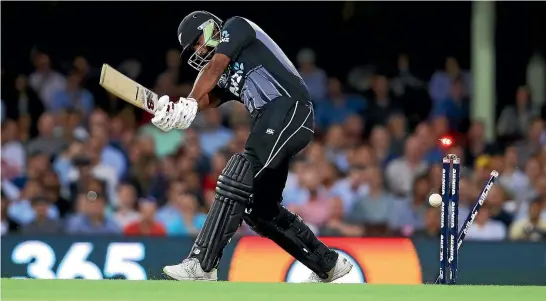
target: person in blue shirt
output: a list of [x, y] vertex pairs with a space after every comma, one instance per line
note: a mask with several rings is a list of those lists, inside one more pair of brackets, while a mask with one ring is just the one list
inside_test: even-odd
[[325, 99], [320, 101], [316, 101], [316, 124], [319, 128], [323, 129], [327, 128], [333, 124], [339, 124], [343, 123], [345, 119], [351, 115], [363, 112], [366, 108], [366, 101], [363, 97], [344, 93], [342, 83], [336, 78], [330, 78], [328, 85], [328, 97]]
[[206, 215], [198, 211], [198, 204], [196, 198], [190, 194], [183, 194], [178, 196], [177, 195], [174, 205], [177, 207], [171, 209], [171, 215], [167, 216], [164, 211], [159, 216], [159, 220], [163, 222], [167, 231], [168, 235], [196, 235], [203, 226], [206, 218]]
[[82, 112], [86, 120], [94, 107], [94, 97], [89, 91], [81, 86], [82, 77], [76, 73], [73, 73], [69, 75], [66, 88], [62, 90], [55, 92], [52, 97], [52, 101], [51, 110], [54, 112], [58, 112], [61, 110], [73, 109]]
[[444, 116], [448, 119], [449, 125], [450, 130], [458, 131], [462, 130], [469, 118], [469, 102], [468, 98], [463, 95], [463, 89], [461, 80], [458, 79], [453, 82], [451, 89], [450, 95], [446, 98], [436, 103], [435, 104], [431, 113], [431, 117], [440, 116]]

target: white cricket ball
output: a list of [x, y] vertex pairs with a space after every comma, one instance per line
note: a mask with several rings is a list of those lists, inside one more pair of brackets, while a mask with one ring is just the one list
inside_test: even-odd
[[439, 194], [435, 193], [429, 196], [429, 204], [433, 207], [437, 207], [441, 205], [442, 199], [441, 195]]

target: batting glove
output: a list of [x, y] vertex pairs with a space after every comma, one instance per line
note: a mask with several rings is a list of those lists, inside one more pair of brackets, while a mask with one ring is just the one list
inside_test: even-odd
[[189, 127], [193, 121], [197, 113], [198, 105], [195, 99], [180, 98], [179, 102], [175, 103], [171, 102], [170, 101], [168, 96], [162, 96], [158, 101], [158, 106], [153, 119], [150, 121], [157, 127], [166, 132], [174, 128], [179, 129], [185, 129]]

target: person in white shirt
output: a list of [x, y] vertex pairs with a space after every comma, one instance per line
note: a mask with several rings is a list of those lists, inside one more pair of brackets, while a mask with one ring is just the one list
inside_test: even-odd
[[16, 122], [8, 119], [2, 124], [1, 137], [1, 142], [2, 164], [4, 175], [5, 177], [10, 178], [21, 175], [25, 171], [26, 165], [26, 153], [22, 143], [18, 139], [18, 128]]
[[66, 78], [58, 72], [52, 69], [50, 57], [44, 53], [40, 53], [35, 58], [34, 62], [36, 69], [29, 77], [29, 84], [39, 95], [43, 102], [46, 109], [49, 109], [52, 102], [53, 94], [60, 90], [63, 90], [66, 86]]
[[486, 241], [504, 240], [507, 234], [507, 230], [503, 223], [501, 222], [490, 219], [490, 210], [488, 206], [483, 206], [480, 210], [473, 225], [470, 228], [467, 235], [467, 239], [472, 240], [481, 240]]
[[413, 183], [416, 176], [426, 171], [428, 166], [423, 159], [423, 147], [420, 142], [416, 137], [411, 137], [407, 139], [405, 146], [404, 156], [394, 160], [389, 163], [385, 173], [387, 185], [393, 193], [399, 196], [408, 196], [410, 195]]

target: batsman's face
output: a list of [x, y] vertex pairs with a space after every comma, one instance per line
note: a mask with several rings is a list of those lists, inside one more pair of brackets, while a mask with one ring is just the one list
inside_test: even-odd
[[202, 33], [193, 48], [198, 55], [204, 57], [213, 50], [212, 48], [205, 45], [204, 35]]

